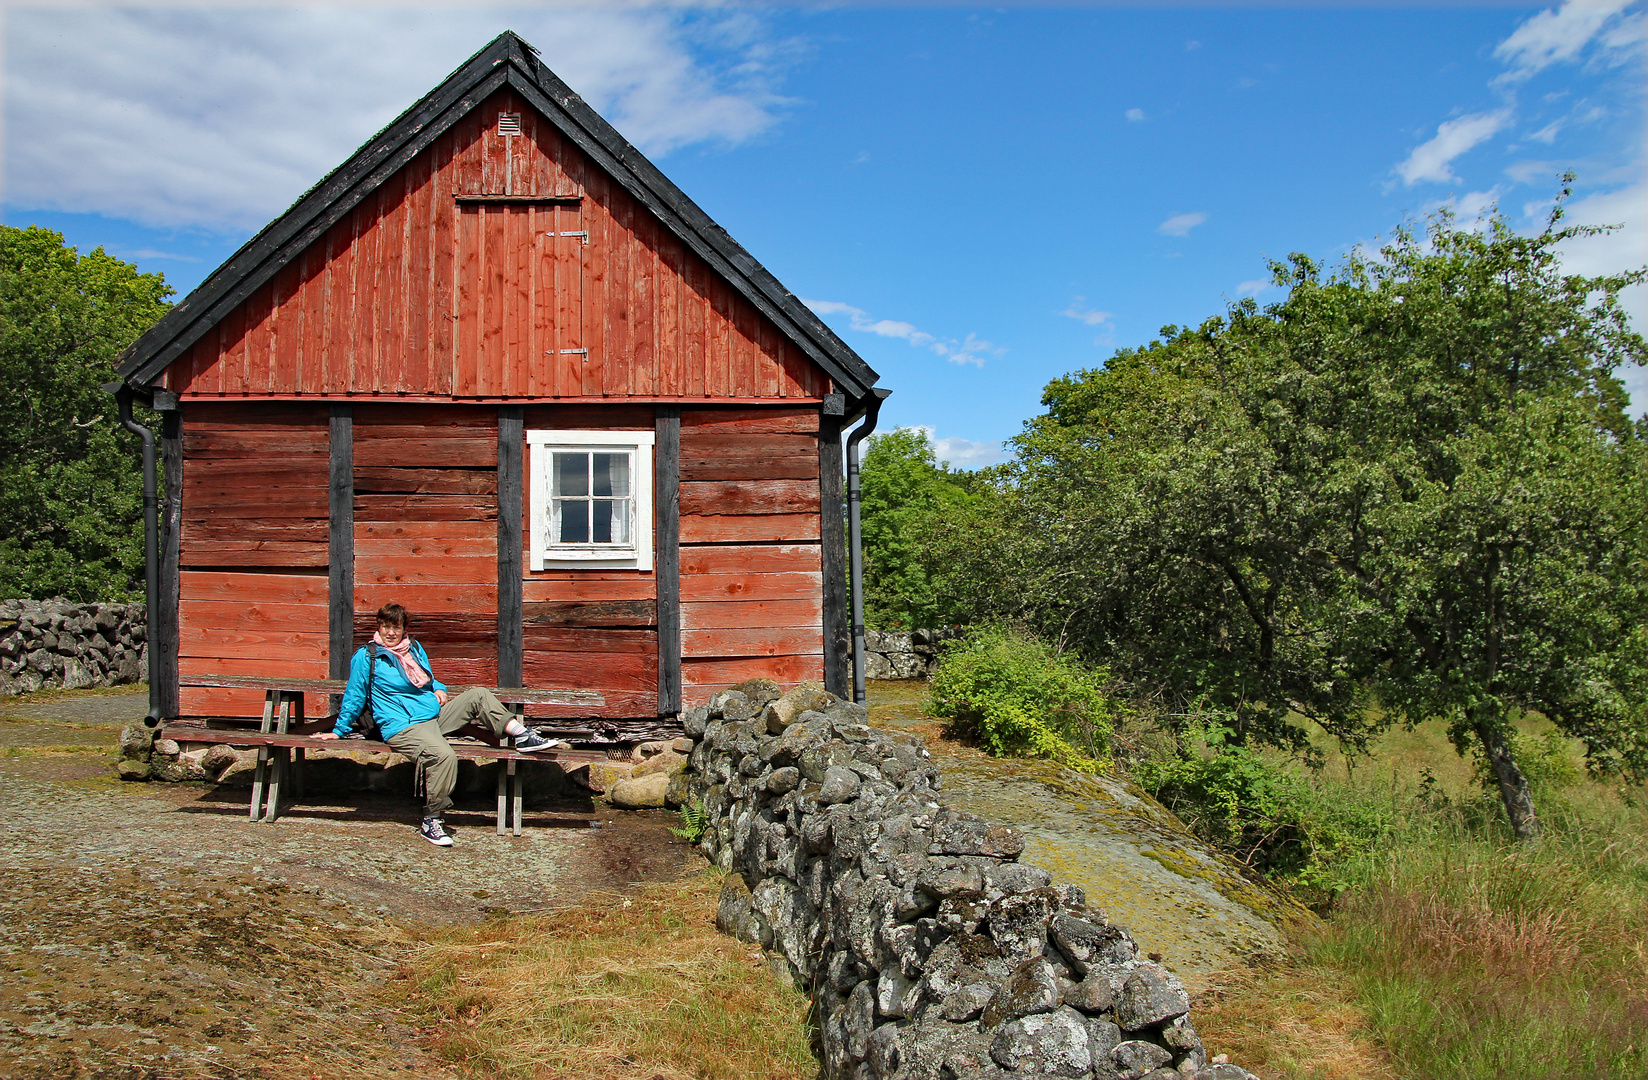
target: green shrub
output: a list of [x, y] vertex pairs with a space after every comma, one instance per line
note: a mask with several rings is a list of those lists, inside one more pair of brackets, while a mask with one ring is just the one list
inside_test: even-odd
[[1343, 888], [1342, 871], [1348, 860], [1372, 850], [1388, 827], [1388, 815], [1366, 798], [1345, 787], [1326, 794], [1245, 746], [1226, 744], [1224, 729], [1216, 727], [1197, 732], [1207, 743], [1206, 755], [1187, 748], [1175, 757], [1143, 760], [1132, 768], [1137, 782], [1181, 818], [1195, 834], [1224, 849], [1257, 873], [1288, 880], [1305, 891], [1303, 899], [1321, 904]]
[[1048, 758], [1083, 771], [1094, 771], [1108, 759], [1115, 707], [1105, 691], [1108, 670], [1086, 668], [1072, 657], [1061, 655], [1032, 635], [1001, 627], [985, 627], [952, 644], [941, 657], [931, 681], [929, 712], [944, 719], [949, 735], [984, 745], [992, 754]]

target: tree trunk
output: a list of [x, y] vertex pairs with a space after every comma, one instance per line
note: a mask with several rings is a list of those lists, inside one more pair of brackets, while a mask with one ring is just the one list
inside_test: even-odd
[[1535, 843], [1540, 839], [1541, 829], [1527, 779], [1515, 761], [1507, 729], [1490, 719], [1477, 723], [1476, 730], [1496, 778], [1509, 821], [1518, 840], [1524, 843]]

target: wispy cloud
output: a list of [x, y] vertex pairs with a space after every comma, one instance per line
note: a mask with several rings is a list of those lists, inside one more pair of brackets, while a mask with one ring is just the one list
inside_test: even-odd
[[914, 425], [900, 430], [913, 430], [923, 432], [933, 447], [937, 459], [951, 468], [975, 469], [997, 463], [1004, 458], [1002, 444], [998, 442], [970, 440], [958, 437], [937, 437], [935, 428], [930, 425]]
[[1129, 108], [1124, 115], [1129, 122], [1144, 122], [1147, 118], [1145, 112], [1140, 108]]
[[1205, 222], [1208, 218], [1208, 214], [1201, 212], [1192, 212], [1173, 216], [1164, 221], [1157, 227], [1157, 231], [1164, 235], [1179, 237], [1187, 236], [1192, 229]]
[[1523, 185], [1538, 183], [1552, 184], [1561, 173], [1561, 168], [1553, 162], [1542, 160], [1527, 160], [1514, 163], [1504, 169], [1504, 173], [1515, 183]]
[[135, 259], [154, 260], [177, 261], [193, 263], [201, 261], [199, 257], [168, 252], [147, 248], [144, 248], [122, 253], [124, 257]]
[[1508, 70], [1494, 80], [1499, 83], [1520, 83], [1555, 63], [1574, 60], [1601, 33], [1604, 49], [1621, 48], [1634, 42], [1640, 33], [1641, 17], [1621, 17], [1632, 0], [1568, 0], [1559, 8], [1547, 9], [1529, 18], [1496, 48], [1495, 55], [1508, 65]]
[[1556, 136], [1564, 125], [1566, 121], [1559, 119], [1548, 124], [1537, 131], [1527, 134], [1527, 139], [1549, 145], [1553, 143]]
[[1098, 326], [1107, 322], [1114, 317], [1112, 312], [1094, 310], [1085, 306], [1085, 298], [1077, 296], [1067, 309], [1062, 312], [1063, 316], [1077, 320], [1089, 326]]
[[1410, 187], [1419, 182], [1446, 182], [1459, 179], [1450, 168], [1454, 160], [1491, 137], [1510, 122], [1511, 110], [1503, 109], [1493, 112], [1468, 115], [1440, 123], [1436, 136], [1414, 149], [1406, 160], [1398, 165], [1395, 170], [1405, 185]]
[[1460, 196], [1453, 196], [1427, 203], [1423, 209], [1427, 214], [1443, 208], [1450, 210], [1459, 225], [1478, 231], [1485, 229], [1502, 193], [1500, 187], [1496, 186], [1486, 191], [1472, 191]]
[[[101, 5], [7, 8], [3, 44], [5, 112], [4, 191], [12, 206], [105, 214], [149, 224], [233, 232], [261, 226], [499, 31], [499, 11], [474, 5], [401, 10], [375, 4], [295, 5], [284, 8], [208, 5], [117, 8]], [[691, 143], [740, 143], [774, 125], [785, 102], [775, 91], [789, 56], [762, 19], [743, 9], [710, 12], [614, 5], [598, 7], [557, 6], [513, 12], [511, 24], [543, 52], [544, 61], [643, 150], [656, 155]]]
[[903, 340], [914, 347], [921, 348], [954, 363], [982, 366], [988, 358], [1004, 355], [1007, 350], [969, 332], [963, 339], [941, 338], [904, 321], [872, 318], [865, 310], [843, 302], [803, 299], [803, 303], [820, 316], [845, 316], [851, 329], [884, 337]]
[[1255, 295], [1272, 287], [1274, 283], [1270, 278], [1263, 279], [1252, 279], [1241, 282], [1236, 289], [1237, 297]]

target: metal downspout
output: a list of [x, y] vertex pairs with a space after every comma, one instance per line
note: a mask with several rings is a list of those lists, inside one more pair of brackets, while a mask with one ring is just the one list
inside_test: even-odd
[[129, 385], [122, 383], [111, 389], [118, 402], [120, 422], [126, 429], [139, 436], [142, 442], [145, 557], [146, 641], [148, 663], [149, 709], [143, 723], [153, 730], [161, 725], [160, 681], [156, 676], [159, 659], [152, 631], [155, 625], [159, 592], [159, 523], [158, 484], [154, 432], [134, 421], [132, 413], [132, 391]]
[[856, 703], [865, 703], [866, 697], [864, 656], [866, 647], [862, 576], [862, 545], [860, 507], [861, 490], [860, 486], [859, 443], [875, 430], [881, 403], [890, 394], [890, 390], [872, 389], [863, 423], [849, 435], [847, 442], [847, 494], [849, 525], [849, 556], [851, 591], [851, 624], [853, 667], [853, 696]]

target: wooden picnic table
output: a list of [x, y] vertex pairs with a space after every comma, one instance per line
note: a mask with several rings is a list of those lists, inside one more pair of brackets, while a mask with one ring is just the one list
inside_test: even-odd
[[[265, 704], [258, 732], [170, 724], [159, 735], [176, 740], [256, 747], [258, 754], [249, 810], [250, 821], [276, 821], [285, 806], [286, 793], [295, 786], [298, 799], [303, 797], [303, 766], [308, 748], [329, 748], [394, 752], [385, 742], [361, 739], [321, 740], [312, 736], [333, 727], [333, 719], [304, 720], [304, 694], [342, 694], [346, 680], [285, 678], [257, 676], [185, 676], [182, 685], [206, 687], [260, 689], [265, 692]], [[461, 741], [449, 743], [460, 758], [500, 761], [497, 783], [497, 833], [522, 835], [523, 781], [516, 764], [523, 761], [591, 762], [607, 760], [605, 752], [557, 748], [526, 754], [487, 741]], [[602, 707], [605, 697], [596, 691], [507, 687], [485, 687], [503, 702], [515, 706], [536, 704]], [[482, 740], [495, 738], [491, 732], [469, 727]], [[470, 687], [452, 687], [447, 691], [454, 696]], [[288, 771], [292, 771], [292, 784], [285, 783]]]

